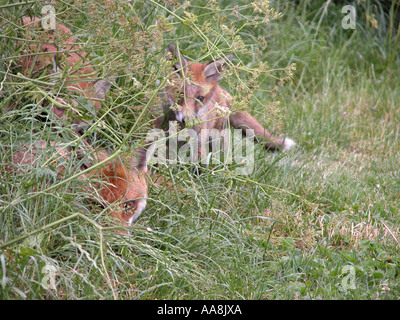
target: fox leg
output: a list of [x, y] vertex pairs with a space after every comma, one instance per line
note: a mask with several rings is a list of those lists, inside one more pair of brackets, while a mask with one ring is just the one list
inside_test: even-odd
[[229, 119], [230, 123], [233, 127], [240, 128], [243, 130], [250, 129], [254, 130], [254, 139], [264, 144], [266, 149], [275, 151], [276, 150], [286, 150], [291, 148], [297, 144], [290, 138], [278, 138], [274, 137], [253, 117], [249, 113], [244, 111], [241, 111], [234, 114], [230, 115]]

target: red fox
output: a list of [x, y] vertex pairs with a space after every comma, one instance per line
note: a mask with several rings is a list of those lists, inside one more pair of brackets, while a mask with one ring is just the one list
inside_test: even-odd
[[[147, 185], [145, 177], [147, 171], [146, 158], [146, 151], [144, 148], [136, 149], [136, 155], [132, 157], [129, 166], [124, 165], [121, 161], [114, 161], [97, 170], [94, 170], [90, 175], [98, 175], [103, 181], [109, 183], [99, 190], [99, 194], [105, 201], [111, 204], [116, 202], [120, 202], [120, 209], [110, 211], [112, 216], [124, 224], [129, 225], [138, 218], [145, 208], [147, 201]], [[106, 159], [109, 155], [100, 153], [97, 157], [99, 161]]]
[[[97, 110], [111, 85], [107, 80], [97, 80], [94, 70], [86, 53], [79, 48], [71, 30], [61, 24], [56, 23], [56, 30], [42, 30], [39, 18], [24, 17], [22, 21], [28, 35], [32, 31], [31, 37], [35, 37], [43, 33], [45, 41], [41, 37], [41, 42], [30, 42], [20, 60], [21, 68], [24, 75], [28, 75], [28, 70], [32, 70], [34, 75], [47, 69], [48, 73], [54, 78], [61, 73], [60, 61], [68, 72], [68, 89], [90, 99]], [[110, 203], [120, 202], [119, 208], [111, 210], [111, 215], [119, 220], [124, 224], [130, 224], [139, 216], [146, 206], [147, 186], [144, 176], [147, 171], [145, 149], [138, 149], [129, 166], [117, 161], [113, 161], [98, 169], [94, 169], [87, 174], [85, 178], [96, 176], [104, 182], [102, 188], [98, 185], [94, 187], [105, 201]], [[28, 147], [23, 147], [21, 151], [13, 155], [13, 164], [32, 165], [47, 145], [45, 141], [39, 139], [37, 147], [32, 147], [30, 151]], [[66, 118], [65, 111], [62, 106], [67, 104], [62, 99], [56, 98], [57, 105], [52, 105], [52, 112], [60, 118]], [[105, 159], [110, 155], [102, 151], [95, 150], [84, 141], [91, 153], [96, 154], [95, 162], [99, 162]], [[71, 155], [54, 141], [50, 143], [60, 158], [67, 158]], [[60, 167], [59, 175], [65, 174], [65, 168]], [[82, 125], [81, 120], [76, 120], [75, 125]], [[86, 157], [83, 150], [79, 150], [82, 156]], [[77, 107], [77, 102], [73, 100], [73, 105]], [[89, 167], [95, 164], [90, 162]]]
[[[129, 225], [140, 216], [146, 206], [147, 190], [147, 185], [145, 179], [145, 175], [147, 171], [145, 149], [138, 149], [135, 156], [131, 157], [131, 162], [128, 166], [118, 160], [111, 161], [99, 169], [94, 169], [85, 175], [80, 176], [82, 180], [88, 181], [88, 178], [97, 178], [103, 182], [101, 188], [99, 184], [85, 186], [85, 191], [98, 193], [105, 202], [109, 204], [119, 203], [119, 206], [113, 206], [110, 212], [111, 216], [124, 225]], [[37, 140], [31, 148], [27, 146], [22, 147], [21, 150], [13, 154], [13, 165], [8, 168], [12, 170], [29, 170], [39, 162], [41, 157], [49, 158], [44, 152], [49, 144], [43, 140]], [[59, 165], [57, 159], [68, 160], [71, 155], [69, 150], [62, 147], [54, 142], [50, 142], [51, 147], [54, 148], [55, 159], [52, 164], [57, 168], [59, 177], [64, 175], [66, 169], [63, 165]], [[93, 152], [93, 149], [88, 149], [93, 153], [96, 162], [105, 160], [109, 155], [104, 151]], [[91, 161], [85, 163], [83, 169], [94, 165]], [[83, 157], [88, 158], [85, 151], [79, 150]]]
[[[177, 102], [179, 107], [168, 115], [164, 115], [155, 120], [155, 126], [161, 128], [166, 120], [176, 120], [183, 126], [191, 119], [199, 120], [200, 124], [195, 125], [191, 128], [199, 133], [203, 129], [216, 129], [221, 130], [226, 127], [228, 121], [233, 127], [240, 128], [243, 130], [250, 129], [254, 130], [254, 139], [259, 141], [264, 144], [266, 149], [271, 150], [286, 150], [293, 147], [297, 144], [290, 138], [277, 138], [273, 136], [255, 119], [248, 112], [242, 111], [226, 116], [220, 116], [222, 110], [229, 110], [232, 97], [229, 93], [220, 87], [219, 82], [222, 78], [221, 74], [225, 65], [232, 59], [232, 55], [227, 55], [226, 58], [204, 63], [193, 63], [187, 60], [176, 48], [174, 44], [170, 44], [167, 49], [166, 54], [168, 59], [172, 59], [174, 63], [173, 68], [179, 76], [175, 76], [171, 78], [172, 84], [165, 87], [162, 95], [162, 99], [169, 109]], [[205, 141], [202, 140], [200, 146], [203, 150]], [[204, 139], [201, 135], [199, 139]], [[168, 113], [169, 110], [163, 110]]]
[[[52, 83], [56, 77], [61, 77], [61, 71], [64, 69], [69, 71], [69, 75], [66, 81], [66, 85], [69, 90], [77, 93], [89, 99], [92, 103], [97, 111], [101, 104], [101, 101], [105, 99], [105, 95], [111, 87], [111, 83], [105, 79], [100, 80], [97, 77], [86, 52], [80, 49], [73, 34], [70, 29], [61, 24], [57, 23], [55, 30], [44, 30], [41, 26], [41, 20], [37, 18], [23, 17], [23, 24], [25, 28], [26, 36], [36, 38], [41, 40], [40, 45], [35, 42], [30, 42], [19, 61], [24, 75], [26, 76], [28, 71], [32, 70], [33, 75], [38, 74], [47, 69], [48, 73], [52, 75]], [[52, 105], [51, 110], [58, 118], [66, 118], [65, 111], [68, 107], [66, 102], [60, 98], [55, 98], [56, 103]], [[80, 133], [87, 125], [81, 120], [74, 120], [75, 124]], [[78, 106], [78, 102], [74, 99], [72, 102], [74, 108]], [[47, 40], [43, 42], [43, 38], [39, 36], [44, 33]]]
[[[33, 70], [33, 74], [42, 72], [46, 67], [49, 72], [53, 65], [53, 60], [55, 57], [58, 63], [63, 63], [65, 68], [70, 68], [70, 71], [67, 85], [70, 90], [77, 91], [81, 94], [90, 98], [93, 94], [94, 84], [97, 78], [88, 56], [86, 52], [80, 49], [71, 30], [62, 24], [56, 23], [56, 30], [44, 30], [41, 26], [41, 19], [37, 18], [23, 17], [23, 23], [26, 35], [40, 41], [29, 42], [29, 45], [25, 49], [19, 62], [22, 67], [23, 74], [26, 75], [29, 70]], [[93, 100], [97, 108], [101, 102]], [[44, 41], [40, 34], [45, 34], [46, 41]]]

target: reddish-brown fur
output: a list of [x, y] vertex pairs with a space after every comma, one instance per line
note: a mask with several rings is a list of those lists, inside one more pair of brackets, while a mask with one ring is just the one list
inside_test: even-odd
[[[95, 170], [89, 175], [93, 176], [97, 176], [104, 181], [103, 186], [99, 191], [100, 196], [107, 202], [111, 204], [119, 201], [121, 205], [110, 212], [112, 216], [124, 224], [129, 225], [132, 221], [138, 217], [143, 210], [146, 204], [147, 192], [147, 186], [145, 178], [145, 175], [147, 171], [145, 163], [145, 150], [140, 148], [137, 152], [138, 161], [135, 156], [132, 159], [130, 166], [126, 166], [124, 163], [114, 161], [104, 166], [103, 168]], [[109, 156], [104, 154], [98, 156], [98, 160], [103, 160]], [[126, 202], [134, 202], [131, 206], [127, 207]]]
[[[53, 68], [53, 57], [56, 56], [60, 62], [65, 62], [63, 69], [70, 68], [75, 71], [70, 74], [68, 86], [73, 90], [77, 90], [84, 94], [91, 87], [96, 79], [95, 73], [86, 52], [81, 50], [78, 46], [71, 30], [62, 24], [56, 23], [56, 30], [44, 30], [41, 26], [41, 19], [37, 18], [23, 17], [23, 23], [26, 28], [26, 37], [30, 37], [41, 42], [39, 45], [35, 42], [30, 43], [23, 54], [28, 56], [23, 56], [20, 62], [25, 76], [35, 60], [35, 53], [40, 53], [49, 52], [45, 54], [38, 55], [33, 71], [38, 72], [45, 68]], [[98, 105], [101, 103], [93, 101]]]
[[[102, 102], [94, 99], [102, 100], [110, 85], [106, 80], [95, 81], [96, 77], [86, 52], [82, 51], [75, 43], [75, 39], [70, 29], [61, 24], [56, 23], [56, 30], [44, 30], [41, 26], [41, 20], [37, 18], [23, 17], [23, 24], [26, 28], [26, 38], [40, 39], [39, 45], [35, 42], [30, 42], [20, 60], [24, 75], [28, 75], [28, 70], [32, 69], [34, 75], [39, 73], [46, 69], [50, 73], [59, 72], [57, 62], [61, 62], [63, 70], [69, 69], [68, 88], [92, 100], [96, 110]], [[119, 161], [113, 161], [100, 168], [94, 169], [82, 179], [96, 176], [103, 181], [102, 186], [98, 185], [94, 186], [104, 200], [110, 204], [118, 202], [120, 206], [114, 206], [110, 213], [115, 218], [124, 224], [129, 224], [138, 217], [145, 207], [147, 195], [147, 186], [144, 176], [147, 170], [145, 150], [139, 149], [128, 166]], [[42, 140], [38, 140], [37, 145], [30, 148], [26, 146], [13, 155], [13, 164], [18, 165], [33, 165], [48, 144]], [[70, 153], [54, 142], [50, 142], [58, 156], [68, 158]], [[95, 162], [99, 162], [105, 159], [110, 155], [102, 151], [97, 151]], [[52, 111], [59, 117], [65, 117], [65, 111], [53, 105]], [[58, 171], [61, 176], [65, 173], [65, 168], [61, 166]], [[56, 99], [59, 104], [66, 104], [62, 99]], [[34, 53], [45, 53], [49, 53], [37, 55], [35, 62]], [[91, 153], [94, 153], [90, 146], [86, 143]], [[77, 107], [77, 102], [73, 99], [72, 103]], [[81, 150], [84, 157], [87, 155]]]
[[[199, 133], [204, 129], [211, 129], [215, 128], [221, 130], [227, 126], [228, 122], [234, 127], [245, 129], [253, 129], [255, 139], [262, 141], [267, 149], [273, 150], [288, 149], [296, 144], [289, 138], [284, 139], [274, 137], [254, 118], [249, 113], [244, 111], [233, 113], [229, 112], [232, 96], [226, 91], [220, 87], [219, 82], [222, 78], [221, 74], [225, 65], [233, 58], [230, 54], [226, 58], [201, 64], [188, 61], [185, 58], [175, 47], [175, 45], [169, 45], [167, 52], [168, 57], [174, 61], [175, 76], [171, 77], [170, 81], [172, 84], [166, 87], [162, 96], [164, 103], [167, 107], [172, 106], [177, 100], [180, 108], [169, 115], [170, 120], [176, 120], [184, 126], [191, 119], [196, 119], [200, 123], [191, 127]], [[206, 137], [200, 136], [201, 140], [200, 143], [202, 156], [204, 156], [204, 146]], [[161, 127], [164, 122], [164, 115], [155, 121], [156, 127]]]
[[[68, 89], [88, 98], [93, 104], [97, 111], [103, 99], [111, 84], [104, 80], [97, 81], [97, 77], [86, 52], [80, 49], [71, 30], [62, 24], [56, 23], [56, 30], [44, 30], [41, 25], [41, 20], [37, 18], [23, 17], [23, 24], [25, 28], [25, 37], [28, 39], [32, 38], [40, 43], [34, 42], [26, 42], [30, 44], [24, 51], [19, 62], [22, 68], [23, 75], [27, 75], [28, 71], [32, 69], [33, 75], [40, 74], [45, 68], [49, 74], [57, 73], [60, 78], [63, 69], [68, 71], [68, 78], [64, 80]], [[62, 98], [57, 98], [56, 101], [59, 105], [53, 105], [52, 110], [54, 114], [61, 118], [65, 118], [65, 109], [68, 105]], [[75, 99], [72, 103], [74, 107], [79, 106]], [[76, 125], [83, 125], [82, 121], [76, 120]], [[47, 52], [49, 54], [42, 54]]]
[[[109, 204], [119, 203], [119, 206], [112, 206], [110, 213], [116, 220], [123, 224], [129, 225], [134, 219], [138, 217], [145, 207], [147, 195], [147, 185], [145, 179], [146, 170], [145, 157], [145, 150], [139, 149], [137, 153], [132, 159], [131, 164], [128, 166], [120, 161], [116, 160], [110, 162], [98, 169], [94, 169], [85, 175], [81, 175], [81, 179], [85, 181], [89, 178], [97, 178], [103, 182], [101, 185], [97, 184], [93, 185], [105, 202]], [[47, 142], [42, 140], [37, 140], [31, 148], [25, 146], [19, 151], [13, 154], [13, 166], [8, 167], [10, 170], [21, 170], [21, 165], [27, 167], [28, 171], [30, 167], [35, 166], [35, 162], [42, 156], [47, 156], [44, 152], [47, 146]], [[58, 175], [61, 179], [66, 169], [61, 165], [57, 165], [58, 158], [70, 159], [70, 151], [53, 142], [49, 142], [56, 152], [51, 156], [55, 158], [51, 163], [58, 168]], [[94, 154], [97, 161], [105, 160], [108, 156], [107, 152], [101, 151]], [[126, 206], [126, 202], [131, 202], [130, 206]], [[90, 185], [85, 188], [90, 191]]]

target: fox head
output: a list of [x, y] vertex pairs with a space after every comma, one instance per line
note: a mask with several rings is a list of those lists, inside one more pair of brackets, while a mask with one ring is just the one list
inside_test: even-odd
[[[116, 204], [109, 209], [110, 215], [120, 223], [124, 225], [130, 225], [142, 213], [146, 206], [147, 190], [147, 184], [145, 178], [147, 169], [145, 149], [138, 149], [135, 156], [132, 157], [130, 166], [127, 166], [120, 161], [112, 161], [99, 169], [94, 169], [85, 175], [81, 175], [79, 178], [85, 185], [84, 189], [92, 193], [93, 189], [99, 194], [103, 201], [109, 204]], [[56, 167], [60, 178], [65, 175], [67, 169], [65, 161], [71, 159], [72, 150], [64, 148], [52, 141], [38, 140], [32, 145], [27, 144], [12, 155], [12, 165], [7, 169], [12, 172], [13, 170], [22, 172], [30, 167], [36, 166], [41, 157], [47, 158], [46, 148], [49, 151], [49, 144], [53, 149], [55, 154], [50, 155], [55, 159], [51, 164]], [[108, 154], [101, 152], [94, 153], [95, 160], [84, 164], [83, 168], [92, 166], [96, 162], [101, 161], [107, 158]], [[91, 185], [87, 183], [88, 178], [97, 178], [102, 182]], [[79, 150], [78, 157], [85, 157], [84, 151]]]
[[164, 98], [169, 106], [179, 105], [174, 111], [176, 120], [184, 124], [186, 119], [191, 118], [196, 118], [201, 119], [203, 115], [207, 113], [208, 107], [219, 99], [219, 82], [222, 78], [222, 72], [224, 68], [229, 62], [233, 56], [229, 54], [225, 58], [203, 63], [192, 63], [186, 60], [184, 56], [179, 51], [174, 44], [170, 44], [167, 49], [166, 53], [167, 59], [173, 60], [173, 66], [176, 76], [171, 78], [172, 85], [167, 86], [164, 90]]
[[[76, 43], [77, 42], [71, 30], [62, 24], [56, 23], [56, 30], [44, 30], [41, 26], [41, 19], [37, 18], [23, 17], [22, 21], [26, 38], [31, 38], [41, 41], [29, 42], [20, 58], [19, 62], [22, 73], [26, 76], [30, 70], [36, 75], [41, 74], [45, 69], [52, 76], [50, 81], [54, 82], [57, 78], [61, 78], [63, 72], [68, 74], [67, 89], [85, 97], [91, 101], [97, 111], [110, 87], [114, 77], [110, 77], [109, 82], [107, 79], [99, 80], [96, 75], [87, 53], [81, 49]], [[55, 115], [60, 118], [66, 118], [66, 108], [53, 105], [52, 110]], [[79, 132], [89, 126], [81, 118], [73, 120]], [[62, 98], [55, 98], [59, 104], [67, 106], [67, 104]], [[78, 106], [78, 102], [75, 100], [71, 101], [76, 108]], [[71, 113], [76, 113], [73, 107]]]
[[110, 204], [118, 204], [110, 209], [111, 216], [124, 225], [129, 225], [140, 216], [146, 206], [147, 190], [147, 184], [145, 179], [145, 175], [147, 171], [147, 167], [145, 162], [146, 156], [143, 149], [139, 149], [136, 156], [132, 158], [130, 166], [127, 166], [121, 162], [112, 162], [107, 164], [99, 170], [96, 170], [94, 174], [98, 176], [103, 182], [99, 193], [103, 200]]
[[25, 49], [19, 63], [21, 65], [23, 74], [26, 75], [28, 71], [32, 69], [34, 73], [41, 73], [46, 67], [50, 73], [53, 65], [53, 59], [55, 58], [59, 64], [62, 63], [64, 69], [66, 68], [70, 69], [69, 89], [79, 91], [84, 95], [85, 91], [93, 84], [87, 79], [95, 78], [93, 66], [90, 63], [89, 58], [86, 52], [80, 49], [76, 43], [76, 40], [71, 30], [62, 24], [56, 23], [56, 30], [44, 30], [41, 26], [41, 19], [37, 18], [23, 17], [22, 22], [25, 29], [26, 37], [30, 37], [41, 41], [32, 42], [28, 42], [29, 44]]

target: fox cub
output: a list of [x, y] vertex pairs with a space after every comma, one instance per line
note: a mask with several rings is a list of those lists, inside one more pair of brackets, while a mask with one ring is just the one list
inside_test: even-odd
[[[170, 44], [167, 49], [166, 53], [167, 59], [172, 59], [174, 71], [176, 71], [169, 81], [170, 84], [165, 87], [161, 95], [163, 103], [164, 114], [155, 121], [155, 126], [159, 128], [165, 129], [164, 124], [170, 120], [177, 120], [183, 128], [191, 120], [196, 120], [192, 127], [199, 135], [200, 148], [203, 148], [204, 138], [200, 136], [202, 129], [216, 129], [221, 130], [227, 126], [228, 122], [232, 126], [243, 130], [252, 129], [254, 133], [254, 139], [264, 144], [265, 148], [269, 150], [287, 150], [297, 145], [291, 138], [277, 138], [273, 136], [254, 118], [247, 112], [243, 111], [232, 113], [228, 116], [221, 116], [221, 110], [229, 110], [232, 98], [233, 97], [218, 84], [222, 78], [221, 74], [228, 61], [232, 59], [232, 55], [227, 55], [225, 59], [220, 59], [204, 63], [193, 63], [187, 60], [179, 51], [174, 44]], [[169, 109], [177, 103], [178, 107], [173, 111]]]

